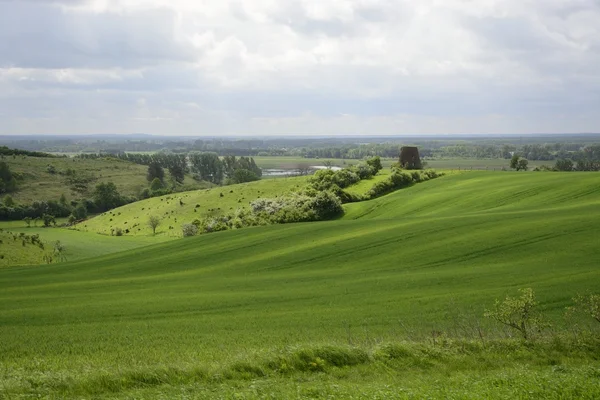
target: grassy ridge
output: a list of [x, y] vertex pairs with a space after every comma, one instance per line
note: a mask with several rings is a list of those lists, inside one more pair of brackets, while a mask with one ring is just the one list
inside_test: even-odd
[[[10, 156], [3, 159], [9, 166], [12, 171], [21, 174], [24, 179], [18, 182], [17, 191], [11, 194], [15, 201], [22, 204], [29, 204], [34, 201], [51, 200], [58, 200], [63, 193], [68, 200], [77, 199], [83, 197], [90, 197], [96, 185], [100, 183], [113, 182], [121, 194], [127, 196], [138, 196], [141, 190], [149, 186], [146, 178], [147, 166], [136, 164], [115, 159], [104, 159], [52, 158], [26, 157], [18, 156], [14, 158]], [[64, 173], [69, 169], [75, 170], [78, 176], [90, 178], [87, 191], [80, 193], [74, 192], [66, 183], [66, 176], [60, 173]], [[197, 183], [191, 177], [186, 177], [184, 185], [204, 187], [205, 183]], [[55, 168], [56, 173], [49, 173], [47, 169], [50, 164]]]
[[[130, 204], [111, 211], [77, 225], [77, 229], [83, 231], [110, 234], [111, 229], [118, 227], [124, 230], [130, 229], [129, 235], [151, 235], [152, 231], [147, 225], [148, 215], [155, 215], [161, 218], [161, 224], [156, 231], [157, 235], [181, 237], [181, 224], [191, 222], [195, 219], [217, 214], [230, 212], [239, 208], [246, 208], [252, 200], [262, 197], [266, 198], [275, 197], [285, 192], [300, 188], [305, 182], [308, 177], [292, 177], [258, 181], [237, 185], [179, 193], [148, 199]], [[133, 229], [131, 225], [137, 225]]]
[[[243, 359], [255, 360], [263, 354], [294, 346], [345, 345], [349, 344], [371, 346], [378, 341], [395, 341], [409, 333], [438, 331], [452, 332], [459, 318], [478, 319], [494, 299], [528, 286], [535, 288], [544, 310], [560, 327], [562, 311], [576, 293], [598, 290], [600, 255], [597, 238], [600, 175], [594, 174], [514, 174], [470, 173], [431, 180], [366, 203], [348, 205], [348, 220], [251, 228], [189, 238], [92, 259], [37, 268], [22, 267], [0, 270], [0, 364], [13, 392], [51, 393], [61, 390], [49, 382], [70, 382], [77, 385], [104, 379], [120, 381], [121, 374], [182, 369], [181, 377], [193, 371], [214, 371]], [[523, 384], [530, 382], [534, 372], [519, 372], [519, 357], [505, 373]], [[351, 393], [353, 382], [361, 382], [360, 373], [341, 375], [342, 392]], [[395, 374], [382, 375], [372, 368], [362, 376], [378, 376], [377, 383], [392, 384]], [[562, 384], [572, 389], [588, 375], [580, 370]], [[552, 379], [551, 363], [538, 370], [540, 383]], [[149, 397], [175, 393], [167, 391], [136, 392], [131, 396]], [[461, 372], [451, 377], [461, 393]], [[327, 377], [315, 380], [319, 388], [327, 386]], [[293, 391], [288, 380], [279, 389]], [[39, 387], [32, 387], [28, 380], [39, 379]], [[210, 380], [213, 389], [222, 388], [218, 381]], [[418, 388], [419, 376], [413, 376], [413, 388]], [[483, 323], [487, 335], [493, 327]], [[585, 361], [594, 372], [594, 361]], [[97, 390], [110, 391], [108, 384]], [[248, 371], [250, 378], [260, 376]]]
[[545, 212], [550, 209], [577, 207], [593, 207], [600, 204], [600, 180], [597, 174], [581, 173], [528, 173], [506, 172], [499, 173], [479, 171], [450, 175], [413, 187], [408, 190], [401, 190], [373, 201], [349, 204], [345, 206], [346, 214], [344, 219], [359, 219], [363, 218], [390, 219], [411, 217], [468, 215], [482, 212], [541, 211]]

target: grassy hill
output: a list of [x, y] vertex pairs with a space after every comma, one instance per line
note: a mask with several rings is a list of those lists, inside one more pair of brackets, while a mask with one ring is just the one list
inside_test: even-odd
[[[126, 196], [137, 196], [142, 189], [148, 187], [148, 183], [146, 179], [147, 167], [145, 166], [113, 159], [46, 158], [22, 156], [13, 157], [9, 156], [2, 159], [8, 164], [11, 171], [18, 173], [24, 178], [18, 182], [18, 191], [9, 194], [20, 204], [29, 204], [34, 201], [47, 200], [58, 200], [63, 193], [68, 200], [90, 197], [96, 185], [100, 183], [111, 182], [115, 183], [120, 193]], [[193, 187], [207, 187], [197, 183], [188, 177], [183, 184]], [[79, 190], [75, 190], [76, 182], [80, 182]], [[74, 175], [67, 175], [68, 170], [74, 171]]]
[[40, 264], [45, 263], [44, 256], [52, 256], [52, 247], [43, 244], [44, 247], [39, 246], [36, 239], [33, 243], [30, 235], [22, 236], [15, 232], [1, 230], [0, 235], [0, 268], [10, 266], [25, 264]]
[[[348, 213], [344, 220], [250, 228], [192, 237], [87, 260], [40, 267], [18, 267], [0, 270], [0, 390], [5, 397], [20, 395], [91, 398], [318, 398], [355, 396], [361, 398], [590, 398], [600, 395], [598, 347], [568, 345], [557, 335], [552, 341], [522, 346], [518, 341], [492, 342], [503, 333], [495, 324], [481, 318], [485, 308], [521, 287], [533, 287], [544, 312], [558, 330], [564, 329], [563, 311], [575, 294], [598, 290], [600, 254], [597, 236], [600, 175], [589, 173], [489, 173], [481, 172], [442, 177], [369, 202], [347, 205]], [[462, 334], [473, 340], [465, 342], [455, 338]]]
[[297, 189], [304, 185], [307, 177], [292, 177], [259, 181], [217, 188], [178, 193], [149, 199], [133, 203], [113, 210], [77, 225], [77, 229], [83, 231], [110, 234], [111, 230], [118, 227], [124, 231], [129, 228], [129, 235], [151, 235], [152, 231], [147, 224], [148, 215], [156, 215], [162, 219], [161, 224], [157, 229], [156, 234], [177, 237], [181, 237], [181, 225], [206, 216], [229, 212], [241, 208], [246, 208], [252, 200], [262, 197], [266, 198], [275, 197], [287, 191]]
[[344, 219], [361, 219], [366, 218], [389, 219], [419, 217], [432, 217], [466, 215], [487, 212], [544, 212], [555, 209], [588, 207], [592, 209], [599, 204], [600, 194], [599, 178], [598, 174], [582, 173], [533, 173], [505, 172], [499, 173], [479, 171], [444, 176], [426, 184], [415, 185], [408, 190], [401, 190], [373, 201], [349, 204], [345, 206], [346, 214]]
[[[4, 243], [10, 246], [0, 245], [0, 256], [5, 255], [4, 259], [0, 259], [0, 266], [45, 264], [43, 255], [52, 255], [52, 250], [55, 243], [59, 240], [64, 248], [63, 261], [75, 261], [142, 247], [174, 239], [173, 237], [159, 235], [155, 236], [124, 236], [120, 237], [96, 234], [91, 232], [81, 232], [65, 228], [25, 227], [22, 221], [12, 221], [8, 222], [0, 222], [0, 227], [9, 240], [4, 239]], [[32, 236], [38, 234], [40, 241], [44, 244], [46, 251], [42, 251], [36, 246], [28, 245], [24, 248], [19, 238], [15, 243], [12, 238], [12, 234]], [[55, 257], [54, 262], [59, 261]]]

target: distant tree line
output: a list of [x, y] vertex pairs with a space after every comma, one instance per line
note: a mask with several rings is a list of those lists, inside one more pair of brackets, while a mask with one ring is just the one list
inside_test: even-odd
[[76, 157], [88, 159], [107, 158], [115, 158], [143, 165], [149, 165], [148, 180], [151, 181], [158, 177], [161, 183], [164, 179], [164, 170], [167, 170], [173, 179], [180, 183], [184, 180], [185, 174], [191, 171], [196, 179], [213, 183], [218, 185], [248, 182], [260, 179], [262, 175], [262, 170], [256, 164], [252, 157], [229, 155], [221, 157], [215, 152], [163, 153], [146, 154], [142, 153], [126, 153], [122, 152], [115, 154], [100, 153], [96, 154], [81, 154]]
[[0, 157], [9, 156], [21, 156], [40, 157], [55, 158], [62, 157], [66, 156], [59, 156], [44, 152], [32, 151], [17, 149], [8, 148], [7, 146], [0, 146]]

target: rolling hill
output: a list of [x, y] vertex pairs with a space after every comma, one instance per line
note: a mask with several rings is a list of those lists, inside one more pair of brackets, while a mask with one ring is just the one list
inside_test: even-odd
[[[147, 170], [146, 166], [114, 159], [49, 158], [43, 157], [17, 156], [6, 156], [2, 160], [7, 163], [11, 171], [22, 176], [22, 180], [18, 181], [17, 191], [10, 194], [17, 203], [24, 204], [29, 204], [35, 201], [58, 200], [63, 193], [68, 200], [90, 197], [96, 185], [100, 183], [113, 182], [121, 194], [127, 196], [138, 196], [141, 190], [149, 186], [146, 177]], [[192, 188], [202, 188], [207, 187], [208, 183], [199, 183], [187, 176], [183, 184]]]
[[[17, 267], [0, 270], [0, 377], [5, 395], [36, 395], [61, 397], [152, 398], [180, 397], [199, 398], [319, 398], [359, 392], [369, 398], [409, 398], [430, 397], [485, 398], [572, 396], [583, 392], [589, 399], [600, 393], [596, 360], [583, 347], [574, 352], [556, 347], [523, 347], [512, 341], [510, 355], [502, 348], [486, 347], [486, 340], [504, 335], [492, 322], [481, 319], [484, 309], [519, 288], [533, 287], [545, 313], [559, 330], [566, 325], [561, 315], [575, 294], [598, 291], [600, 252], [597, 233], [600, 222], [600, 175], [589, 173], [499, 173], [473, 172], [439, 178], [368, 202], [347, 205], [345, 218], [335, 221], [250, 228], [192, 237], [80, 261], [44, 266]], [[453, 342], [452, 334], [476, 328], [484, 332], [483, 344]], [[393, 355], [384, 344], [410, 339], [431, 341], [433, 331], [433, 344], [403, 345]]]
[[157, 235], [181, 237], [181, 225], [209, 215], [216, 215], [233, 211], [239, 208], [247, 208], [251, 201], [261, 197], [266, 198], [275, 197], [285, 192], [302, 187], [306, 181], [307, 177], [290, 177], [258, 181], [229, 186], [178, 193], [139, 201], [110, 211], [77, 225], [77, 229], [87, 232], [110, 234], [111, 230], [118, 227], [124, 231], [129, 229], [129, 235], [151, 235], [152, 231], [147, 224], [148, 215], [155, 215], [161, 218], [161, 224], [156, 231]]

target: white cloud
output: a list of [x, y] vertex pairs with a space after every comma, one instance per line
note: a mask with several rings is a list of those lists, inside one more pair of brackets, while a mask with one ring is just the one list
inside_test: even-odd
[[[357, 129], [373, 133], [456, 132], [599, 131], [600, 119], [594, 112], [600, 100], [600, 4], [594, 0], [425, 0], [417, 2], [406, 0], [255, 0], [251, 2], [236, 0], [100, 0], [0, 1], [0, 106], [5, 105], [3, 133], [37, 132], [73, 132], [83, 128], [83, 121], [94, 121], [86, 131], [143, 131], [153, 133], [222, 134], [347, 133]], [[36, 115], [53, 115], [52, 123], [36, 124]], [[140, 97], [145, 101], [142, 111], [139, 104]]]

